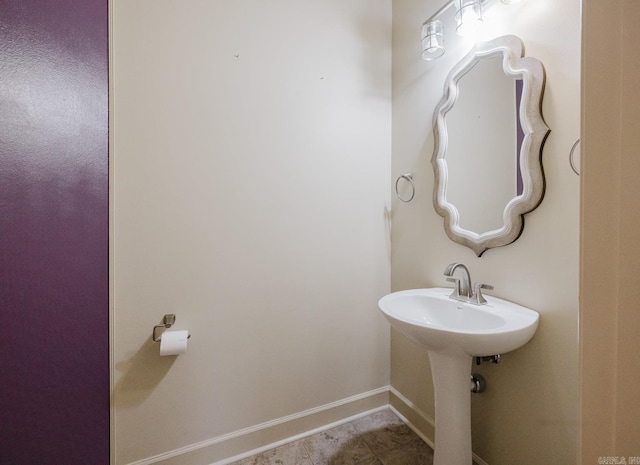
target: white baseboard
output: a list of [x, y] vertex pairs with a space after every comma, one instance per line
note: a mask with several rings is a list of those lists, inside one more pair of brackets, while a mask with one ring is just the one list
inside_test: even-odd
[[402, 394], [390, 385], [390, 406], [393, 411], [419, 436], [432, 448], [434, 448], [435, 422], [433, 418], [427, 414]]
[[[161, 454], [130, 463], [129, 465], [225, 465], [353, 420], [385, 408], [389, 407], [419, 436], [431, 447], [434, 448], [435, 420], [391, 385], [380, 388], [318, 407], [257, 425]], [[489, 465], [474, 453], [473, 458], [476, 465]]]
[[130, 463], [129, 465], [150, 465], [154, 464], [171, 465], [224, 465], [298, 439], [352, 420], [388, 406], [390, 387], [387, 386], [291, 415], [240, 430], [177, 449]]

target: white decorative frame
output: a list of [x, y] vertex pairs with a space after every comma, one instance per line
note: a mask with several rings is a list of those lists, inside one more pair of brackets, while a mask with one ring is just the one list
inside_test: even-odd
[[[438, 104], [434, 114], [433, 127], [435, 143], [433, 155], [431, 161], [435, 176], [433, 201], [436, 212], [444, 218], [445, 230], [449, 238], [454, 241], [470, 248], [480, 257], [487, 249], [506, 245], [515, 241], [521, 234], [524, 227], [524, 215], [535, 209], [541, 203], [545, 189], [545, 182], [541, 159], [543, 145], [550, 131], [543, 119], [541, 109], [545, 80], [545, 72], [541, 61], [531, 57], [524, 57], [524, 44], [517, 36], [507, 35], [485, 42], [477, 43], [471, 51], [454, 67], [446, 78], [443, 97]], [[453, 107], [458, 95], [458, 80], [475, 66], [480, 59], [501, 55], [505, 75], [523, 80], [522, 94], [519, 112], [524, 137], [519, 156], [523, 186], [522, 193], [513, 198], [507, 205], [503, 213], [504, 224], [501, 228], [483, 233], [477, 233], [460, 227], [459, 214], [457, 208], [446, 200], [446, 192], [448, 177], [446, 154], [448, 140], [445, 115]]]

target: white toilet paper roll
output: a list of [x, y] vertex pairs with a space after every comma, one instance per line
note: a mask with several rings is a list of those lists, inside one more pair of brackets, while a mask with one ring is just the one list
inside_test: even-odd
[[188, 330], [181, 330], [179, 331], [166, 331], [162, 334], [160, 344], [160, 356], [177, 355], [186, 353], [189, 334]]

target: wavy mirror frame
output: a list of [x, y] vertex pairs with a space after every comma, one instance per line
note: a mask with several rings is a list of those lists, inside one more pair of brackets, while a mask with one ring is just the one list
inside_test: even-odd
[[[433, 121], [434, 141], [434, 151], [431, 161], [434, 171], [434, 192], [433, 201], [435, 209], [439, 215], [444, 217], [445, 230], [449, 238], [453, 241], [471, 248], [479, 258], [487, 249], [507, 245], [518, 239], [524, 228], [524, 215], [535, 209], [541, 203], [545, 189], [545, 182], [541, 159], [544, 143], [550, 131], [543, 119], [541, 109], [545, 80], [545, 72], [541, 61], [531, 57], [524, 57], [524, 44], [517, 36], [507, 35], [485, 42], [478, 43], [451, 71], [446, 79], [443, 97], [436, 108]], [[513, 198], [507, 205], [503, 213], [504, 224], [501, 228], [483, 233], [477, 233], [460, 227], [458, 208], [446, 201], [446, 193], [448, 177], [446, 154], [448, 140], [445, 115], [453, 107], [458, 95], [458, 80], [472, 69], [480, 59], [502, 55], [503, 70], [506, 75], [523, 80], [522, 96], [519, 111], [524, 138], [520, 149], [520, 164], [523, 186], [522, 193]]]

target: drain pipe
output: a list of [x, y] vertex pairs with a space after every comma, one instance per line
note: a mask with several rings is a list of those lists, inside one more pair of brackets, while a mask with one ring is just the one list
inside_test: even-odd
[[472, 374], [471, 377], [471, 389], [470, 389], [472, 393], [481, 393], [485, 391], [486, 389], [486, 383], [484, 379], [481, 375], [477, 374]]
[[484, 362], [489, 362], [495, 364], [496, 364], [500, 363], [501, 359], [501, 355], [497, 354], [495, 355], [480, 357], [476, 357], [476, 365], [480, 365]]

